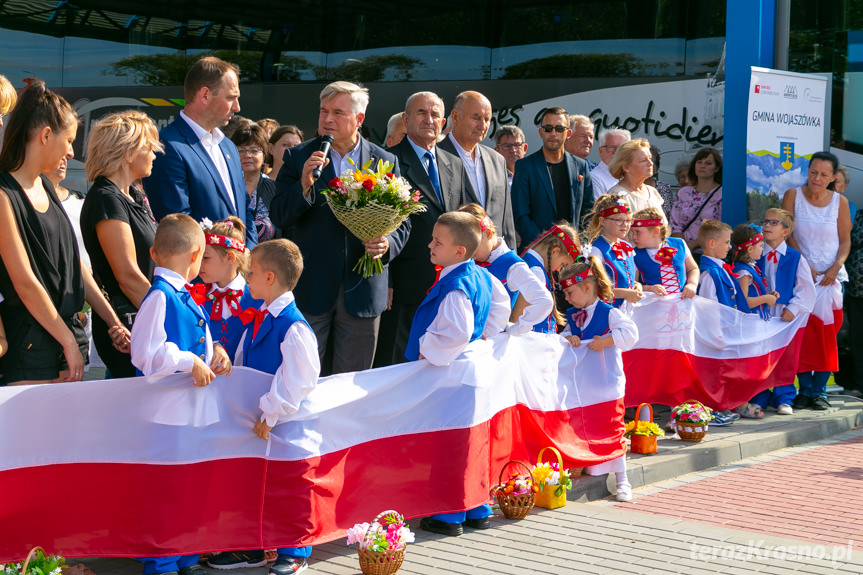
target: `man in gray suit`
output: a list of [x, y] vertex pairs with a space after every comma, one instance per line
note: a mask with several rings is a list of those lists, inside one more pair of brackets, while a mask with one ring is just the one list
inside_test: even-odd
[[514, 248], [518, 245], [513, 217], [512, 204], [507, 183], [507, 172], [505, 159], [493, 149], [479, 143], [486, 137], [490, 124], [492, 109], [489, 101], [483, 94], [473, 91], [467, 91], [459, 94], [456, 98], [452, 113], [452, 130], [440, 144], [441, 148], [461, 158], [468, 177], [468, 201], [476, 203], [484, 208], [495, 225], [498, 235], [502, 237], [509, 247]]
[[420, 202], [426, 205], [427, 211], [410, 215], [411, 231], [408, 240], [398, 257], [390, 263], [389, 272], [393, 292], [391, 308], [382, 314], [374, 366], [383, 366], [406, 361], [404, 355], [411, 324], [416, 310], [435, 280], [435, 266], [430, 262], [428, 245], [431, 241], [434, 224], [441, 213], [454, 210], [467, 201], [467, 177], [459, 159], [436, 145], [445, 118], [443, 101], [434, 92], [418, 92], [409, 97], [403, 115], [407, 135], [401, 142], [387, 150], [397, 158], [402, 177], [407, 178], [413, 190], [420, 190]]

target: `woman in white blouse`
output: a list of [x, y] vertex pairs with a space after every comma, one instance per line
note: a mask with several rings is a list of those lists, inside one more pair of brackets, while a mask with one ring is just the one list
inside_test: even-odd
[[645, 208], [656, 208], [663, 214], [663, 218], [667, 223], [667, 217], [663, 210], [663, 199], [655, 188], [644, 182], [653, 176], [653, 164], [649, 141], [645, 139], [636, 139], [625, 143], [619, 147], [609, 166], [609, 170], [612, 176], [620, 179], [617, 185], [609, 189], [608, 193], [623, 195], [629, 204], [633, 214]]

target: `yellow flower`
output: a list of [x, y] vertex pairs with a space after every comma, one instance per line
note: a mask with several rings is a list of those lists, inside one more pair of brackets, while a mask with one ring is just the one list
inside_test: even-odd
[[664, 436], [664, 430], [662, 429], [656, 424], [652, 422], [642, 421], [631, 421], [625, 425], [625, 436], [636, 435], [641, 435], [645, 436], [650, 435]]

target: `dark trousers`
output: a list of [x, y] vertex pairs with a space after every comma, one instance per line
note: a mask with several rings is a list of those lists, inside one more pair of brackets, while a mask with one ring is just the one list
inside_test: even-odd
[[389, 310], [383, 312], [380, 319], [380, 327], [374, 367], [382, 367], [407, 362], [405, 355], [406, 348], [414, 316], [419, 305], [400, 303], [394, 302]]
[[343, 287], [333, 309], [323, 315], [303, 314], [316, 336], [322, 365], [328, 345], [332, 339], [332, 374], [364, 370], [372, 368], [377, 340], [380, 317], [370, 318], [360, 318], [352, 315], [345, 309], [344, 292]]
[[[114, 348], [112, 341], [108, 332], [109, 328], [105, 322], [94, 312], [92, 315], [92, 335], [94, 343], [100, 357], [113, 378], [127, 378], [136, 376], [136, 371], [134, 367], [131, 363], [131, 358], [129, 353], [123, 353]], [[126, 328], [132, 328], [127, 325]]]
[[[851, 389], [857, 389], [863, 391], [863, 298], [853, 297], [846, 294], [844, 298], [844, 308], [843, 312], [849, 329], [848, 344], [851, 351], [846, 357], [848, 364], [842, 366], [841, 371], [846, 372], [842, 380], [842, 386]], [[844, 358], [840, 354], [840, 361]]]

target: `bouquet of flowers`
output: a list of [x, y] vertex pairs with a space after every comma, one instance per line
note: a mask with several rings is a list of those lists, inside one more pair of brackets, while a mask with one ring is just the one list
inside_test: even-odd
[[406, 543], [414, 543], [415, 537], [404, 521], [404, 517], [395, 511], [385, 511], [377, 516], [371, 523], [359, 523], [347, 530], [347, 545], [357, 545], [361, 569], [364, 574], [382, 575], [395, 573], [400, 567], [404, 558]]
[[549, 463], [545, 462], [537, 465], [532, 472], [533, 481], [538, 485], [540, 491], [544, 491], [546, 486], [556, 486], [553, 493], [555, 497], [559, 497], [563, 495], [564, 491], [572, 488], [572, 480], [570, 470], [566, 469], [561, 470], [559, 464], [556, 462]]
[[66, 567], [65, 559], [56, 555], [46, 555], [43, 549], [36, 547], [28, 556], [24, 563], [6, 564], [2, 567], [4, 575], [60, 575], [61, 571]]
[[[392, 174], [393, 164], [379, 160], [375, 170], [370, 169], [371, 159], [360, 168], [353, 170], [346, 170], [342, 175], [332, 179], [328, 184], [328, 189], [321, 192], [325, 197], [336, 218], [358, 238], [364, 242], [394, 232], [410, 214], [425, 211], [427, 207], [419, 202], [420, 193], [417, 189], [412, 195], [410, 185], [405, 179]], [[383, 272], [383, 264], [366, 252], [353, 269], [366, 278]], [[349, 162], [356, 168], [354, 162], [348, 157]]]
[[652, 435], [657, 436], [664, 436], [665, 432], [656, 424], [651, 421], [633, 420], [626, 424], [625, 429], [625, 437], [629, 437], [633, 435], [642, 436], [648, 436]]
[[[532, 478], [530, 466], [520, 461], [513, 460], [504, 465], [499, 475], [499, 484], [491, 489], [492, 495], [496, 498], [501, 511], [507, 519], [523, 519], [533, 507], [539, 487], [535, 483]], [[528, 471], [527, 475], [521, 475], [513, 472], [505, 483], [503, 480], [504, 472], [510, 463], [516, 463]]]
[[706, 435], [708, 428], [708, 424], [712, 417], [712, 410], [699, 402], [694, 400], [688, 400], [672, 409], [671, 422], [681, 439], [685, 441], [698, 442]]

